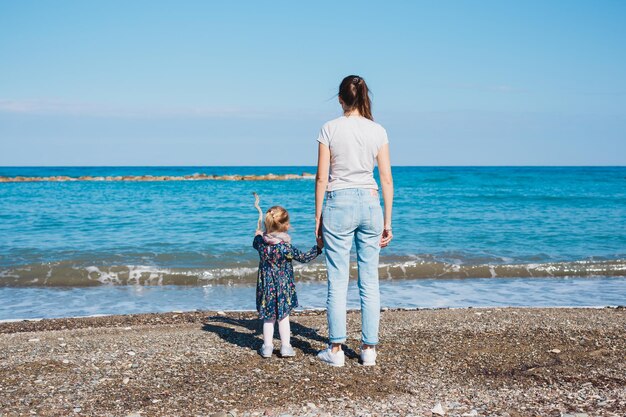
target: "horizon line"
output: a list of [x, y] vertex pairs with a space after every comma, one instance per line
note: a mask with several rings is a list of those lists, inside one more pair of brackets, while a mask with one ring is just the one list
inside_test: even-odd
[[[233, 167], [248, 168], [262, 168], [267, 167], [286, 168], [290, 167], [297, 168], [308, 167], [316, 167], [316, 165], [0, 165], [0, 168], [183, 168], [187, 167], [192, 168], [199, 168], [203, 167], [210, 168], [229, 168]], [[595, 167], [618, 168], [626, 168], [626, 164], [622, 165], [597, 164], [589, 165], [542, 165], [538, 164], [534, 165], [526, 165], [522, 164], [516, 165], [420, 165], [392, 164], [392, 168], [394, 167], [435, 168], [440, 167], [445, 168], [464, 167], [505, 168], [509, 167], [514, 168], [521, 168], [525, 167], [532, 168], [552, 168], [550, 167], [561, 168]]]

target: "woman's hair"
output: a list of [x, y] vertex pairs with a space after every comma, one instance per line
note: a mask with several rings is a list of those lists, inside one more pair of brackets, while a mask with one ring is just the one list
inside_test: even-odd
[[339, 96], [347, 109], [357, 109], [362, 116], [372, 120], [373, 118], [371, 111], [371, 102], [369, 96], [369, 91], [365, 80], [359, 76], [355, 75], [349, 75], [342, 80], [339, 87]]
[[273, 206], [267, 210], [264, 221], [265, 227], [267, 233], [278, 232], [284, 232], [286, 226], [289, 221], [289, 215], [286, 209], [280, 206]]

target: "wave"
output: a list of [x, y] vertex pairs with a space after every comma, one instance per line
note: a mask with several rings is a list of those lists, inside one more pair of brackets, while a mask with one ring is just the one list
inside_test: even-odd
[[[221, 285], [253, 285], [256, 281], [257, 269], [256, 265], [233, 265], [229, 267], [211, 268], [168, 268], [140, 265], [96, 266], [78, 266], [67, 261], [54, 263], [5, 267], [0, 272], [0, 287], [83, 287], [105, 285], [184, 285], [188, 286]], [[379, 269], [380, 278], [384, 280], [405, 279], [425, 279], [502, 278], [626, 276], [626, 259], [605, 261], [580, 261], [520, 264], [453, 264], [444, 262], [417, 260], [393, 260], [381, 263]], [[326, 269], [323, 263], [318, 263], [294, 266], [296, 279], [300, 281], [322, 281], [326, 279]], [[356, 264], [351, 265], [351, 277], [356, 277]]]

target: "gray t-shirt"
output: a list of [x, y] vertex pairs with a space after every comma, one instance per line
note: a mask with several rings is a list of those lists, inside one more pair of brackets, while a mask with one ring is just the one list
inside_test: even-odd
[[378, 189], [378, 185], [374, 179], [373, 174], [379, 150], [385, 144], [389, 142], [386, 131], [381, 125], [361, 116], [342, 116], [324, 124], [317, 140], [330, 148], [330, 176], [327, 191], [332, 191], [349, 188], [355, 188]]

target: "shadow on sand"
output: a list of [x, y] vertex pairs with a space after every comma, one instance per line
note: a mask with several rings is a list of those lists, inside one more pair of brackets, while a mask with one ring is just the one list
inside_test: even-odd
[[[214, 333], [227, 342], [243, 348], [259, 351], [263, 345], [262, 336], [262, 320], [251, 318], [234, 318], [223, 316], [209, 316], [203, 324], [202, 330], [209, 332]], [[301, 324], [292, 320], [290, 323], [291, 331], [291, 343], [294, 348], [299, 350], [305, 355], [315, 356], [320, 349], [314, 347], [313, 344], [327, 344], [327, 338], [321, 336], [316, 330]], [[343, 350], [348, 358], [358, 358], [356, 352], [343, 344]], [[248, 331], [238, 331], [237, 326], [242, 330]]]

